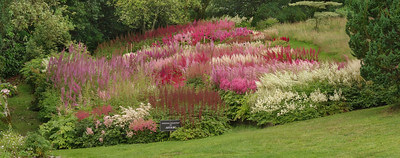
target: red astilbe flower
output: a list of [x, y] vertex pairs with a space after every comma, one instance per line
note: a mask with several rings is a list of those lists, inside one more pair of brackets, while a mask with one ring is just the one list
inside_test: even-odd
[[78, 119], [80, 121], [84, 119], [89, 117], [90, 115], [90, 113], [80, 110], [81, 111], [78, 111], [75, 115]]
[[110, 115], [108, 114], [112, 112], [112, 108], [109, 104], [108, 106], [104, 105], [105, 106], [101, 106], [93, 109], [91, 113], [93, 116], [97, 117], [101, 117], [103, 115]]

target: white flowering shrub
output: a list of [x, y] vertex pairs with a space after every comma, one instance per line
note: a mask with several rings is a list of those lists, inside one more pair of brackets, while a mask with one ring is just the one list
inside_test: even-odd
[[10, 130], [8, 131], [6, 131], [0, 132], [0, 157], [20, 157], [22, 153], [23, 155], [25, 141], [25, 137], [22, 136]]
[[273, 73], [264, 74], [257, 83], [257, 91], [249, 97], [251, 118], [250, 119], [255, 121], [260, 125], [271, 123], [276, 124], [318, 117], [351, 109], [345, 102], [346, 98], [343, 94], [342, 88], [350, 87], [363, 81], [359, 71], [360, 63], [359, 61], [352, 61], [343, 66], [338, 65], [340, 64], [320, 63], [316, 68], [304, 69], [301, 71], [280, 71]]

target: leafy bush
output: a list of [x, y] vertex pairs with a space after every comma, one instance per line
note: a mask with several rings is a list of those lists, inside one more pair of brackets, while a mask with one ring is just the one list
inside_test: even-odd
[[346, 101], [352, 109], [361, 109], [379, 106], [383, 106], [391, 103], [394, 91], [396, 89], [388, 89], [381, 85], [375, 84], [371, 81], [366, 81], [368, 82], [363, 82], [355, 85], [351, 87], [346, 87], [342, 88], [344, 96], [346, 97]]
[[8, 83], [1, 83], [0, 81], [0, 90], [6, 89], [9, 90], [9, 93], [6, 95], [10, 97], [17, 95], [18, 93], [17, 86], [13, 86], [12, 84]]
[[220, 135], [226, 132], [230, 127], [228, 124], [228, 119], [225, 117], [214, 117], [211, 115], [203, 115], [203, 116], [200, 121], [195, 123], [191, 125], [184, 126], [180, 128], [179, 128], [170, 135], [170, 138], [174, 140], [179, 140], [183, 141], [193, 139], [203, 138], [211, 136], [215, 136]]
[[51, 143], [53, 148], [60, 149], [69, 149], [74, 147], [75, 145], [76, 139], [75, 130], [77, 118], [71, 115], [66, 115], [68, 116], [61, 116], [53, 117], [49, 122], [45, 123], [40, 126], [39, 133]]
[[222, 100], [224, 101], [228, 108], [226, 112], [227, 118], [228, 118], [232, 121], [241, 120], [247, 119], [249, 113], [248, 112], [246, 108], [247, 106], [247, 100], [246, 95], [242, 94], [238, 94], [232, 91], [220, 91], [220, 95]]
[[[5, 41], [4, 43], [0, 41], [0, 52], [1, 50], [0, 57], [0, 77], [7, 78], [12, 77], [18, 74], [20, 69], [23, 65], [24, 61], [24, 54], [25, 48], [21, 44], [10, 41], [8, 39], [4, 39]], [[7, 47], [8, 42], [12, 42], [13, 46]], [[4, 50], [3, 51], [4, 48], [8, 49]], [[2, 40], [1, 36], [0, 40]]]
[[256, 26], [256, 27], [258, 30], [262, 30], [268, 28], [277, 23], [279, 23], [279, 21], [275, 18], [267, 18], [269, 19], [259, 21]]
[[59, 92], [51, 88], [49, 88], [44, 92], [42, 94], [42, 98], [39, 102], [38, 104], [39, 112], [39, 119], [44, 122], [46, 122], [48, 121], [57, 114], [57, 108], [62, 105]]
[[28, 133], [27, 137], [26, 135], [25, 145], [24, 147], [30, 158], [31, 157], [47, 157], [49, 152], [51, 148], [50, 142], [43, 137], [39, 134], [35, 132], [36, 133]]
[[22, 136], [11, 130], [6, 130], [8, 131], [1, 131], [0, 134], [0, 156], [5, 157], [15, 157], [26, 156], [26, 154], [24, 151], [24, 149], [25, 137]]
[[50, 84], [47, 80], [46, 72], [47, 70], [48, 58], [37, 58], [39, 59], [34, 59], [26, 63], [25, 63], [24, 67], [20, 70], [20, 72], [23, 76], [24, 77], [26, 82], [32, 87], [35, 98], [30, 108], [34, 110], [39, 110], [38, 103], [45, 98], [42, 97], [44, 97], [43, 95], [47, 88]]

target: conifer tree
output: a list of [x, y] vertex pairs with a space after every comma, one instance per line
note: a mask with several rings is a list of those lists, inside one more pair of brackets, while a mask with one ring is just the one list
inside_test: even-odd
[[400, 0], [348, 0], [347, 5], [350, 10], [346, 27], [346, 31], [350, 38], [349, 44], [354, 56], [361, 60], [362, 64], [361, 70], [361, 74], [366, 80], [370, 80], [379, 85], [385, 87], [386, 93], [390, 92], [390, 101], [399, 101], [400, 83], [400, 14]]

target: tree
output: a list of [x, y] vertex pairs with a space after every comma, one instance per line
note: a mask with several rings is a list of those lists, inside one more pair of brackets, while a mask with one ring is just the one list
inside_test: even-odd
[[175, 24], [182, 23], [187, 21], [188, 14], [184, 12], [184, 5], [186, 1], [180, 0], [114, 0], [114, 4], [116, 8], [116, 12], [119, 16], [121, 21], [125, 24], [130, 26], [130, 27], [135, 29], [139, 29], [143, 32], [148, 29], [154, 29], [158, 26], [161, 26], [169, 24]]
[[208, 9], [212, 17], [213, 16], [222, 16], [224, 15], [235, 16], [237, 15], [241, 17], [247, 17], [249, 18], [254, 16], [260, 6], [268, 2], [273, 2], [273, 0], [212, 0], [209, 9]]
[[109, 3], [113, 0], [92, 0], [88, 1], [84, 0], [66, 0], [61, 4], [67, 6], [65, 13], [64, 13], [70, 20], [74, 25], [74, 30], [71, 30], [70, 32], [72, 40], [85, 43], [89, 51], [95, 50], [98, 44], [104, 41], [115, 37], [121, 34], [128, 32], [130, 28], [125, 25], [118, 19], [119, 17], [115, 14], [115, 10], [114, 6]]
[[361, 60], [362, 64], [361, 70], [361, 74], [366, 80], [370, 80], [377, 84], [386, 88], [388, 92], [393, 92], [389, 101], [399, 101], [398, 99], [400, 95], [400, 44], [400, 1], [396, 0], [374, 1], [376, 0], [348, 0], [347, 4], [350, 10], [346, 27], [346, 31], [350, 38], [349, 45], [352, 50], [354, 56]]
[[6, 78], [11, 77], [18, 74], [20, 69], [25, 62], [37, 57], [41, 57], [50, 53], [58, 51], [70, 42], [70, 36], [69, 32], [73, 27], [66, 17], [62, 15], [64, 8], [60, 6], [57, 0], [0, 0], [0, 76]]
[[71, 38], [69, 31], [73, 29], [73, 25], [67, 18], [63, 16], [64, 8], [61, 6], [59, 6], [59, 2], [55, 0], [51, 1], [41, 0], [20, 0], [14, 1], [10, 4], [10, 9], [12, 13], [12, 18], [11, 23], [16, 31], [22, 31], [27, 33], [24, 38], [27, 38], [26, 47], [25, 62], [38, 57], [42, 57], [53, 52], [57, 52], [70, 44]]
[[312, 8], [314, 13], [315, 25], [314, 29], [317, 30], [318, 30], [319, 23], [324, 19], [326, 18], [333, 17], [338, 17], [339, 15], [338, 13], [326, 11], [328, 6], [332, 6], [335, 7], [343, 5], [341, 4], [343, 3], [334, 2], [330, 2], [312, 1], [300, 1], [295, 3], [290, 3], [289, 6], [306, 6]]

